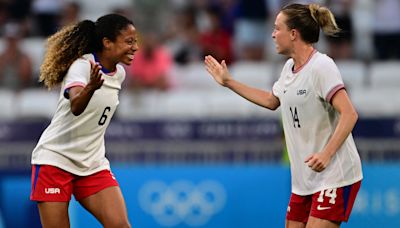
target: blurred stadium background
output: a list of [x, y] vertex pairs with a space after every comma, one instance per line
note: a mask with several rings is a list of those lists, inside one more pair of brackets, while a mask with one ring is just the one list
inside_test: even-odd
[[[278, 111], [272, 112], [255, 106], [215, 83], [205, 70], [202, 61], [204, 54], [210, 53], [228, 59], [231, 72], [238, 80], [260, 88], [270, 89], [277, 78], [285, 60], [274, 52], [274, 46], [270, 37], [273, 21], [279, 7], [291, 1], [271, 0], [115, 0], [111, 1], [77, 0], [72, 5], [70, 0], [0, 0], [0, 53], [6, 52], [13, 41], [30, 60], [29, 78], [17, 76], [16, 70], [25, 67], [23, 63], [7, 62], [7, 54], [0, 58], [0, 197], [0, 227], [40, 227], [39, 216], [35, 204], [29, 201], [30, 185], [30, 158], [32, 149], [55, 111], [59, 90], [48, 91], [37, 82], [39, 70], [45, 48], [45, 39], [61, 26], [82, 19], [94, 20], [106, 13], [117, 12], [131, 17], [141, 34], [143, 43], [155, 37], [157, 47], [164, 47], [172, 60], [165, 74], [170, 83], [165, 88], [137, 85], [131, 69], [127, 67], [127, 79], [120, 98], [120, 106], [109, 127], [106, 137], [107, 155], [126, 199], [130, 219], [134, 227], [284, 227], [285, 214], [290, 192], [290, 174], [284, 150], [284, 144]], [[353, 132], [363, 163], [365, 177], [349, 223], [342, 227], [400, 227], [400, 104], [398, 100], [400, 96], [400, 2], [396, 0], [328, 0], [315, 2], [328, 5], [340, 19], [339, 23], [345, 30], [336, 41], [322, 36], [317, 49], [334, 57], [360, 118]], [[72, 227], [101, 227], [98, 223], [73, 200], [70, 209]], [[229, 49], [228, 53], [221, 53], [218, 47]], [[211, 30], [215, 25], [219, 30]]]

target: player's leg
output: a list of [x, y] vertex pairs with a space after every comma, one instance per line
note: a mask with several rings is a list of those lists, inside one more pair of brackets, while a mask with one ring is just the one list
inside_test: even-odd
[[72, 192], [72, 182], [74, 178], [74, 175], [67, 172], [56, 167], [47, 165], [32, 165], [32, 181], [31, 200], [38, 202], [39, 213], [42, 225], [44, 228], [51, 227], [69, 227], [70, 223], [68, 213], [68, 207]]
[[347, 222], [349, 217], [357, 195], [361, 182], [358, 182], [351, 185], [338, 188], [328, 189], [313, 194], [312, 199], [312, 203], [310, 215], [306, 228], [336, 228], [340, 227], [341, 222]]
[[286, 225], [285, 223], [286, 228], [305, 228], [309, 215], [309, 211], [310, 213], [312, 199], [311, 196], [302, 196], [292, 193], [290, 199], [289, 204], [287, 210], [286, 221]]
[[312, 216], [310, 216], [308, 220], [306, 228], [339, 228], [341, 223], [340, 222], [336, 222], [324, 219], [317, 218]]
[[101, 222], [104, 227], [117, 227], [121, 228], [126, 227], [130, 227], [127, 214], [125, 203], [121, 192], [119, 186], [112, 186], [101, 191], [95, 194], [85, 198], [79, 201], [83, 207], [84, 207], [91, 213]]
[[39, 202], [38, 205], [41, 223], [43, 228], [69, 228], [70, 224], [68, 212], [68, 208], [69, 202]]
[[305, 228], [306, 226], [306, 224], [302, 222], [299, 222], [290, 220], [286, 220], [286, 222], [285, 227], [288, 228]]
[[74, 192], [75, 197], [80, 204], [98, 219], [102, 223], [104, 227], [130, 227], [125, 203], [121, 191], [115, 178], [109, 170], [104, 170], [89, 176], [79, 178], [75, 181]]

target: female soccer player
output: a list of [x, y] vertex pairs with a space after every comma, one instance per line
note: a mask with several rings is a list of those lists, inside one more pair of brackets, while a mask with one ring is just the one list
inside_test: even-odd
[[43, 133], [32, 155], [32, 185], [31, 200], [37, 201], [43, 227], [69, 227], [68, 206], [72, 193], [80, 204], [96, 217], [104, 227], [130, 227], [124, 200], [118, 184], [110, 169], [109, 162], [105, 156], [104, 134], [118, 104], [118, 95], [125, 76], [125, 71], [119, 62], [129, 65], [132, 61], [134, 54], [138, 48], [135, 28], [130, 20], [117, 14], [111, 14], [100, 17], [96, 22], [85, 20], [74, 25], [66, 27], [50, 37], [48, 41], [47, 51], [42, 65], [40, 78], [49, 89], [59, 85], [61, 89], [57, 110], [50, 124]]
[[224, 59], [220, 64], [211, 56], [205, 56], [206, 69], [218, 83], [230, 89], [253, 103], [269, 109], [274, 110], [281, 106], [283, 124], [291, 166], [292, 188], [292, 193], [287, 211], [286, 222], [286, 227], [329, 228], [339, 227], [342, 221], [347, 221], [359, 189], [362, 177], [361, 162], [351, 132], [357, 120], [358, 116], [347, 94], [339, 72], [335, 64], [331, 58], [317, 51], [312, 45], [318, 41], [320, 27], [327, 35], [333, 35], [339, 31], [332, 14], [327, 8], [314, 4], [305, 5], [299, 4], [292, 4], [283, 8], [276, 17], [274, 30], [272, 34], [278, 53], [289, 57], [278, 80], [274, 85], [271, 92], [264, 91], [250, 87], [232, 79]]

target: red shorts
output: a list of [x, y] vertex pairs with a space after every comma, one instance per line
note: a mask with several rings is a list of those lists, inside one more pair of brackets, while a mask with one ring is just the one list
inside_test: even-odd
[[55, 202], [66, 202], [70, 201], [72, 193], [77, 201], [94, 194], [108, 187], [114, 186], [118, 186], [118, 183], [110, 170], [103, 170], [88, 176], [79, 176], [75, 175], [51, 165], [32, 165], [32, 171], [31, 184], [32, 186], [30, 199], [34, 201]]
[[318, 218], [337, 222], [348, 221], [354, 203], [362, 181], [360, 181], [350, 185], [339, 188], [331, 189], [327, 189], [320, 192], [315, 193], [311, 195], [302, 196], [292, 193], [291, 196], [287, 212], [286, 219], [289, 220], [307, 223], [309, 216], [312, 216]]

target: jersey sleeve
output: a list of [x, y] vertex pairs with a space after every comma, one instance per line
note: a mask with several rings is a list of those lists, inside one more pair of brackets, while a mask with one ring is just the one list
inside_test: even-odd
[[72, 87], [79, 86], [85, 87], [88, 82], [90, 77], [90, 64], [89, 60], [88, 60], [81, 58], [73, 62], [68, 71], [65, 77], [65, 81], [64, 86], [65, 84], [64, 90], [68, 89]]
[[320, 60], [319, 63], [315, 64], [315, 68], [313, 74], [313, 78], [316, 92], [318, 96], [322, 98], [326, 101], [330, 103], [333, 96], [339, 90], [344, 88], [344, 84], [339, 71], [335, 63], [330, 58], [326, 57], [326, 58]]
[[272, 88], [272, 91], [273, 95], [280, 99], [281, 94], [282, 96], [283, 91], [283, 87], [281, 85], [280, 80], [279, 80], [275, 82]]
[[89, 80], [90, 76], [90, 67], [91, 69], [90, 63], [87, 59], [81, 58], [73, 62], [68, 70], [66, 75], [64, 79], [64, 83], [63, 94], [66, 99], [69, 99], [69, 92], [70, 88], [78, 86], [83, 87], [85, 87]]
[[290, 58], [285, 64], [282, 70], [279, 78], [274, 84], [272, 88], [272, 92], [274, 96], [278, 97], [280, 100], [280, 96], [284, 93], [284, 83], [283, 83], [286, 72], [290, 69], [290, 65], [292, 64], [292, 60]]

